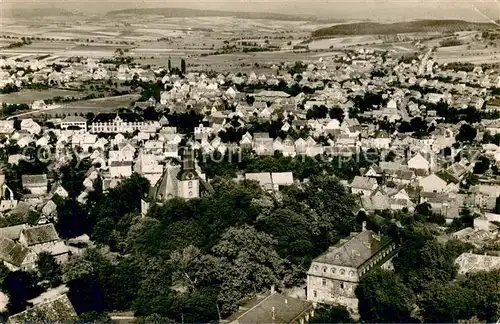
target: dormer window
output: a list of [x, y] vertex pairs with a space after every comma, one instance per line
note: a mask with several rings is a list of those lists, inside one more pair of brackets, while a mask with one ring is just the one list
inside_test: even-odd
[[338, 253], [335, 257], [336, 260], [339, 260], [340, 259], [340, 255]]
[[327, 267], [323, 267], [323, 273], [326, 273], [327, 271]]
[[318, 265], [314, 266], [314, 271], [318, 271], [318, 266], [316, 266]]
[[343, 275], [345, 274], [345, 270], [343, 268], [341, 271], [340, 269], [340, 274]]
[[331, 270], [332, 274], [335, 274], [336, 273], [336, 269], [334, 266]]

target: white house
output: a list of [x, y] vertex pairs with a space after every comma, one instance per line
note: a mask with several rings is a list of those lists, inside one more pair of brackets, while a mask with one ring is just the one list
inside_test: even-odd
[[113, 161], [112, 163], [111, 161], [109, 168], [110, 176], [113, 178], [127, 178], [131, 176], [132, 176], [132, 169], [133, 163], [128, 161], [123, 162]]
[[23, 119], [21, 122], [21, 130], [25, 130], [29, 132], [31, 134], [40, 134], [40, 133], [42, 129], [40, 125], [32, 120], [33, 119]]
[[445, 192], [447, 187], [447, 182], [435, 174], [432, 174], [419, 180], [419, 186], [422, 187], [422, 191], [425, 192]]
[[419, 170], [423, 170], [428, 171], [430, 167], [430, 162], [419, 153], [418, 152], [415, 156], [408, 160], [408, 168], [410, 169]]
[[77, 116], [68, 116], [62, 120], [60, 126], [62, 130], [72, 129], [75, 130], [81, 130], [85, 132], [87, 131], [87, 119], [83, 117]]

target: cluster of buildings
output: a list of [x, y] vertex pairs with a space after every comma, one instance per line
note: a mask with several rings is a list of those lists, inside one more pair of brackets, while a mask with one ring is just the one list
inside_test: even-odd
[[[191, 72], [184, 76], [166, 75], [161, 80], [165, 88], [158, 101], [152, 98], [138, 106], [155, 108], [160, 117], [150, 121], [140, 114], [128, 112], [99, 114], [92, 119], [74, 116], [51, 120], [54, 129], [32, 119], [23, 119], [17, 127], [13, 121], [0, 121], [0, 134], [6, 138], [3, 146], [14, 144], [19, 146], [19, 153], [8, 156], [8, 163], [14, 165], [28, 158], [27, 150], [31, 147], [49, 147], [52, 155], [51, 166], [56, 170], [70, 162], [76, 151], [79, 158], [91, 162], [77, 200], [83, 204], [98, 182], [106, 192], [134, 173], [144, 176], [151, 184], [150, 199], [160, 203], [173, 198], [191, 199], [211, 194], [210, 181], [196, 163], [195, 151], [202, 154], [225, 153], [246, 149], [257, 155], [269, 156], [279, 152], [285, 156], [322, 156], [328, 159], [341, 155], [346, 163], [367, 152], [377, 152], [379, 157], [353, 179], [344, 183], [359, 199], [361, 208], [368, 214], [384, 211], [414, 211], [417, 205], [427, 203], [433, 212], [444, 216], [448, 224], [459, 218], [463, 210], [467, 209], [478, 215], [472, 227], [453, 233], [450, 237], [482, 246], [499, 241], [498, 224], [500, 217], [497, 201], [500, 193], [495, 174], [487, 173], [480, 176], [478, 182], [464, 189], [479, 157], [487, 157], [496, 167], [500, 162], [500, 147], [494, 144], [460, 147], [455, 138], [464, 123], [447, 123], [434, 109], [440, 101], [459, 110], [472, 107], [479, 110], [496, 111], [499, 106], [490, 88], [500, 87], [500, 73], [477, 68], [470, 72], [448, 70], [433, 62], [428, 53], [409, 63], [370, 50], [358, 50], [333, 58], [313, 62], [295, 76], [285, 73], [243, 75], [230, 73], [213, 76]], [[371, 231], [364, 230], [352, 235], [313, 260], [307, 275], [307, 301], [272, 292], [232, 316], [229, 323], [305, 323], [314, 313], [314, 306], [318, 303], [343, 305], [357, 313], [356, 287], [361, 278], [373, 268], [392, 269], [391, 259], [398, 247], [387, 238]], [[54, 196], [68, 197], [68, 190], [46, 174], [22, 175], [23, 196], [16, 197], [2, 175], [0, 210], [4, 215], [40, 213], [38, 224], [25, 224], [0, 229], [0, 260], [12, 270], [31, 270], [36, 266], [37, 253], [50, 252], [63, 264], [73, 246], [59, 238], [52, 221], [57, 217]], [[84, 78], [130, 80], [137, 74], [142, 81], [157, 81], [154, 71], [122, 65], [110, 74], [105, 64], [92, 61], [69, 63], [58, 72], [47, 62], [28, 63], [10, 59], [0, 60], [2, 82], [55, 82], [59, 84]], [[273, 193], [296, 182], [292, 172], [243, 173], [238, 179], [256, 180], [266, 191]], [[171, 113], [193, 111], [203, 120], [188, 136], [170, 123], [166, 109]], [[410, 132], [388, 131], [382, 124], [410, 122], [418, 117], [430, 127], [426, 135], [416, 137]], [[500, 122], [483, 120], [475, 125], [478, 141], [485, 133], [500, 134]], [[463, 274], [476, 269], [479, 256], [464, 254], [457, 261]], [[358, 99], [374, 93], [380, 95], [381, 101], [354, 114]], [[266, 90], [246, 93], [236, 89], [294, 87], [305, 91], [293, 96], [284, 91]], [[280, 126], [273, 131], [252, 131], [255, 124]], [[8, 73], [14, 67], [22, 67], [30, 73]], [[326, 106], [328, 111], [320, 116], [309, 113]], [[230, 132], [242, 135], [229, 141], [223, 135]], [[492, 258], [492, 267], [498, 267], [498, 260]], [[143, 213], [150, 205], [143, 201]]]

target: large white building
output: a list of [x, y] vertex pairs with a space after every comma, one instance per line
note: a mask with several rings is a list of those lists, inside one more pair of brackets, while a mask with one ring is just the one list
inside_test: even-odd
[[85, 131], [87, 131], [87, 119], [83, 117], [77, 116], [68, 116], [62, 120], [60, 125], [61, 129], [65, 130], [70, 129], [79, 129]]
[[148, 124], [145, 120], [138, 115], [134, 113], [103, 113], [97, 115], [94, 119], [90, 128], [91, 133], [132, 133], [140, 130], [144, 126]]
[[366, 230], [359, 233], [353, 233], [348, 239], [340, 241], [336, 246], [332, 247], [325, 253], [314, 259], [307, 274], [307, 299], [313, 302], [345, 306], [354, 313], [358, 313], [358, 300], [355, 294], [355, 290], [361, 278], [371, 270], [377, 267], [381, 267], [387, 269], [391, 268], [392, 262], [390, 261], [394, 254], [396, 246], [389, 238], [380, 236], [372, 231]]

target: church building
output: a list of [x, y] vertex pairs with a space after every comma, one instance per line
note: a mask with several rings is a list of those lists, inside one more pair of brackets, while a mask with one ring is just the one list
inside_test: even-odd
[[200, 170], [196, 168], [195, 152], [192, 148], [186, 147], [181, 152], [181, 165], [170, 165], [166, 166], [164, 173], [161, 178], [151, 192], [153, 199], [159, 201], [166, 201], [174, 198], [189, 199], [199, 198], [205, 195], [212, 193], [213, 189], [203, 178]]

